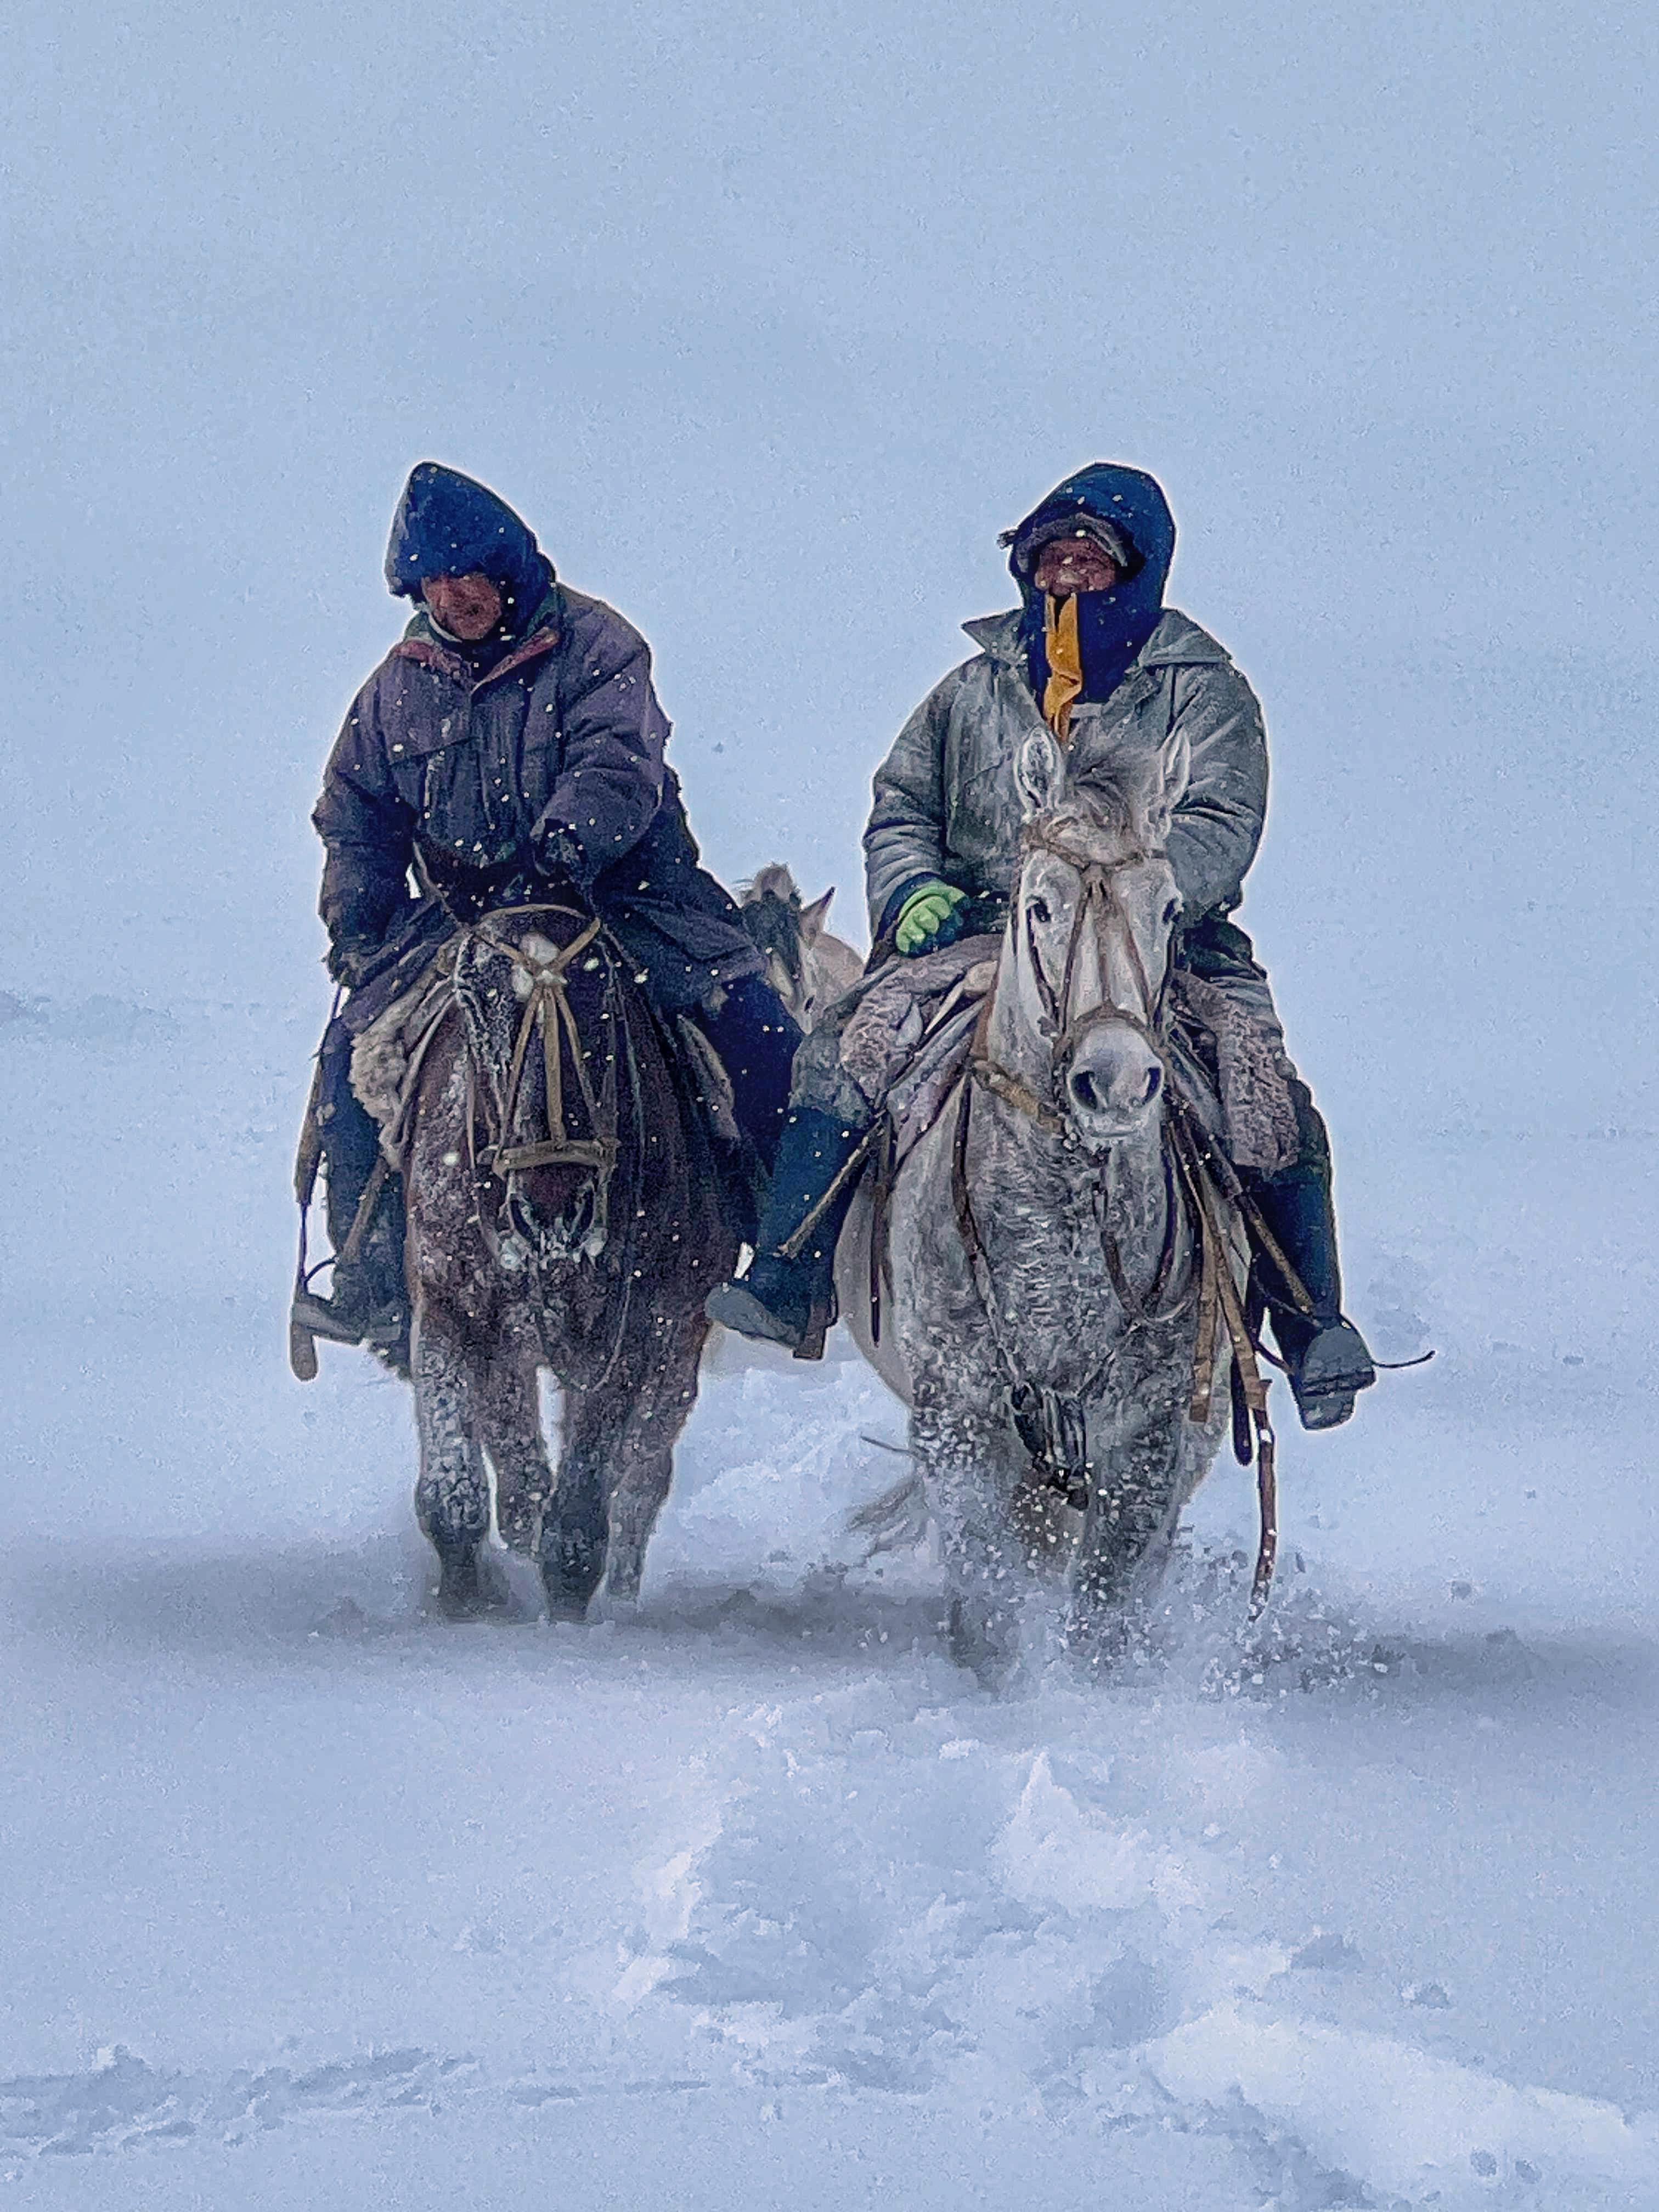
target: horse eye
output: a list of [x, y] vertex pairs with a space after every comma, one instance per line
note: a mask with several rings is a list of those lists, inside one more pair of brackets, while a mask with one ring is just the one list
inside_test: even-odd
[[1047, 924], [1051, 919], [1051, 910], [1047, 902], [1040, 896], [1033, 896], [1028, 902], [1028, 911], [1031, 918], [1040, 925]]

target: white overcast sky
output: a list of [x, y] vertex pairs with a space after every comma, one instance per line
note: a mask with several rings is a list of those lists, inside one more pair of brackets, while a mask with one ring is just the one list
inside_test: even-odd
[[0, 986], [53, 991], [319, 993], [310, 799], [341, 712], [398, 624], [379, 575], [386, 525], [406, 468], [429, 455], [482, 475], [525, 512], [563, 574], [618, 605], [651, 635], [695, 823], [728, 879], [777, 854], [858, 910], [857, 848], [871, 769], [921, 693], [967, 649], [956, 624], [1008, 601], [995, 532], [1084, 460], [1132, 459], [1166, 483], [1182, 532], [1171, 596], [1227, 642], [1262, 692], [1274, 741], [1275, 817], [1249, 903], [1314, 1079], [1352, 1116], [1382, 1079], [1401, 1111], [1425, 1085], [1461, 1113], [1659, 1117], [1647, 1016], [1656, 665], [1656, 87], [1659, 16], [1524, 5], [1274, 9], [791, 6], [122, 8], [52, 3], [11, 18], [0, 100], [7, 781], [14, 811], [12, 930]]

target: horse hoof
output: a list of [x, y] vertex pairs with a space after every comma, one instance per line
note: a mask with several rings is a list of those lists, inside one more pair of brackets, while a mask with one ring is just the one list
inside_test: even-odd
[[476, 1620], [508, 1613], [512, 1607], [511, 1593], [484, 1557], [482, 1541], [438, 1549], [440, 1578], [436, 1595], [437, 1609], [445, 1620], [459, 1622]]
[[550, 1571], [544, 1570], [544, 1577], [548, 1619], [554, 1623], [582, 1624], [587, 1620], [591, 1595], [573, 1589]]
[[973, 1674], [981, 1686], [994, 1692], [1007, 1687], [1018, 1669], [1020, 1653], [1018, 1635], [1009, 1622], [985, 1608], [958, 1599], [952, 1602], [948, 1626], [948, 1639], [951, 1657], [957, 1664]]
[[541, 1570], [549, 1616], [554, 1621], [584, 1622], [605, 1573], [605, 1547], [582, 1534], [544, 1528], [542, 1539]]

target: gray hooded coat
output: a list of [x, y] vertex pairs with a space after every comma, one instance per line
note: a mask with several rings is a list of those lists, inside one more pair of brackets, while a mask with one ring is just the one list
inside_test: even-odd
[[[1244, 934], [1228, 922], [1263, 832], [1268, 775], [1265, 728], [1256, 696], [1221, 646], [1185, 614], [1166, 608], [1121, 681], [1104, 700], [1073, 708], [1066, 755], [1074, 775], [1086, 782], [1091, 765], [1136, 752], [1150, 759], [1177, 730], [1190, 745], [1189, 784], [1176, 810], [1167, 849], [1185, 908], [1176, 963], [1223, 998], [1208, 1003], [1250, 1036], [1252, 1060], [1263, 1061], [1291, 1086], [1289, 1103], [1275, 1102], [1271, 1140], [1279, 1150], [1252, 1164], [1282, 1168], [1297, 1146], [1316, 1164], [1325, 1157], [1323, 1127], [1287, 1060], [1269, 984]], [[963, 626], [981, 651], [947, 675], [909, 719], [874, 779], [874, 805], [865, 839], [870, 918], [878, 939], [890, 932], [907, 894], [930, 878], [953, 883], [982, 902], [972, 925], [977, 932], [1000, 927], [993, 909], [1006, 905], [1018, 865], [1023, 809], [1014, 768], [1024, 739], [1047, 729], [1030, 682], [1018, 610]], [[795, 1059], [795, 1099], [853, 1122], [866, 1120], [906, 1054], [915, 1022], [892, 1022], [885, 1060], [860, 1026], [854, 1046], [854, 1019], [871, 990], [912, 985], [919, 1002], [939, 997], [989, 942], [981, 934], [919, 960], [893, 962], [877, 969], [809, 1035]]]
[[[878, 936], [890, 927], [905, 896], [922, 881], [935, 877], [990, 901], [1006, 902], [1017, 868], [1022, 812], [1014, 767], [1024, 740], [1046, 727], [1026, 672], [1017, 611], [963, 625], [981, 651], [945, 678], [908, 721], [874, 779], [874, 804], [864, 841], [871, 927]], [[1190, 782], [1176, 810], [1168, 848], [1189, 929], [1205, 916], [1236, 908], [1262, 832], [1267, 795], [1267, 753], [1261, 710], [1249, 685], [1218, 643], [1183, 613], [1166, 609], [1125, 677], [1105, 702], [1073, 708], [1067, 754], [1074, 775], [1127, 749], [1151, 756], [1179, 728], [1191, 745]]]

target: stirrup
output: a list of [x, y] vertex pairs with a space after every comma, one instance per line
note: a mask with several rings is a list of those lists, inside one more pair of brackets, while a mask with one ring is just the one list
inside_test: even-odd
[[295, 1292], [290, 1312], [290, 1333], [296, 1328], [310, 1336], [343, 1344], [383, 1347], [396, 1343], [403, 1331], [404, 1317], [400, 1310], [387, 1307], [356, 1320], [337, 1310], [333, 1302], [305, 1289]]
[[803, 1341], [802, 1334], [778, 1316], [740, 1279], [720, 1283], [706, 1297], [703, 1311], [712, 1321], [750, 1340], [775, 1343], [794, 1352]]
[[1342, 1425], [1352, 1415], [1358, 1393], [1376, 1383], [1376, 1370], [1363, 1339], [1351, 1322], [1340, 1318], [1322, 1327], [1290, 1371], [1291, 1388], [1304, 1428], [1312, 1432]]

